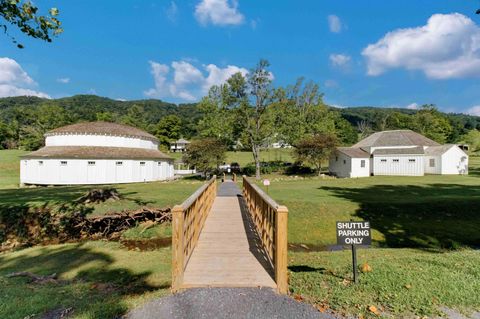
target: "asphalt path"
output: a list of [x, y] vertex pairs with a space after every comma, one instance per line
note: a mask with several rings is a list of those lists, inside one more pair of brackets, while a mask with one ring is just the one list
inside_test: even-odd
[[197, 288], [187, 290], [170, 296], [154, 300], [128, 313], [124, 318], [127, 319], [156, 319], [163, 318], [182, 319], [207, 318], [211, 319], [222, 318], [230, 318], [234, 319], [239, 318], [245, 319], [250, 318], [261, 319], [265, 318], [286, 319], [308, 319], [312, 318], [319, 319], [333, 319], [334, 317], [328, 314], [321, 313], [310, 305], [296, 301], [288, 296], [278, 294], [271, 289], [263, 288]]

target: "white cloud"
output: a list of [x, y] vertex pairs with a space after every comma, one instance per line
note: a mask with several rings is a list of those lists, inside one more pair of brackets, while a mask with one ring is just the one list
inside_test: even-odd
[[417, 110], [419, 108], [419, 104], [417, 103], [412, 103], [408, 105], [405, 108], [413, 110]]
[[351, 57], [347, 55], [343, 54], [330, 54], [329, 58], [332, 65], [338, 67], [343, 67], [347, 66], [350, 62], [351, 61]]
[[33, 80], [22, 68], [15, 60], [5, 57], [0, 59], [0, 84], [4, 83], [17, 84], [25, 84], [29, 85], [36, 84]]
[[474, 106], [466, 110], [465, 113], [468, 114], [478, 116], [480, 116], [480, 105], [476, 105], [478, 106]]
[[70, 78], [66, 77], [67, 78], [59, 78], [58, 77], [57, 82], [61, 83], [66, 84], [70, 82]]
[[203, 65], [203, 71], [183, 59], [182, 61], [172, 61], [171, 68], [167, 65], [152, 61], [150, 61], [151, 73], [154, 79], [155, 87], [144, 92], [145, 96], [163, 98], [173, 98], [188, 101], [195, 101], [207, 93], [211, 86], [215, 85], [219, 85], [223, 83], [232, 75], [239, 72], [245, 75], [249, 72], [244, 68], [231, 65], [224, 68], [219, 67], [213, 64]]
[[22, 96], [35, 96], [43, 98], [51, 98], [48, 94], [30, 89], [23, 88], [17, 87], [13, 85], [4, 84], [0, 84], [0, 97]]
[[23, 69], [15, 60], [5, 57], [0, 59], [0, 97], [17, 96], [27, 95], [28, 96], [36, 96], [46, 98], [51, 98], [48, 94], [34, 90], [32, 87], [35, 87], [37, 84]]
[[176, 22], [178, 13], [178, 8], [175, 2], [173, 1], [171, 1], [169, 6], [166, 10], [166, 15], [168, 19], [172, 22]]
[[203, 25], [210, 23], [214, 25], [224, 26], [229, 25], [238, 25], [243, 23], [245, 18], [243, 14], [238, 11], [238, 4], [237, 0], [201, 0], [195, 8], [195, 16], [198, 22]]
[[367, 75], [377, 76], [392, 68], [404, 68], [410, 70], [419, 70], [424, 72], [427, 77], [434, 79], [442, 79], [476, 77], [480, 76], [480, 28], [470, 18], [458, 13], [450, 14], [435, 14], [430, 17], [426, 25], [414, 28], [398, 29], [388, 33], [376, 43], [368, 45], [361, 54], [367, 59]]
[[327, 18], [330, 31], [334, 33], [340, 33], [342, 30], [342, 23], [339, 17], [335, 15], [329, 15]]

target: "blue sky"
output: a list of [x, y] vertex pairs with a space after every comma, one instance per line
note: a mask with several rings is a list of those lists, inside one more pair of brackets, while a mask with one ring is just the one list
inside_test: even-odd
[[0, 96], [33, 94], [55, 98], [77, 94], [95, 94], [116, 99], [132, 99], [155, 98], [173, 102], [197, 101], [212, 84], [220, 83], [234, 72], [246, 72], [262, 58], [269, 59], [276, 85], [289, 85], [301, 75], [320, 84], [327, 103], [340, 106], [392, 106], [413, 108], [424, 103], [435, 103], [444, 111], [467, 112], [480, 115], [480, 16], [473, 13], [480, 7], [480, 1], [438, 0], [408, 1], [297, 1], [244, 0], [132, 1], [90, 0], [60, 1], [46, 0], [37, 3], [41, 8], [58, 7], [65, 32], [51, 44], [17, 35], [26, 48], [19, 50], [3, 35], [0, 44]]

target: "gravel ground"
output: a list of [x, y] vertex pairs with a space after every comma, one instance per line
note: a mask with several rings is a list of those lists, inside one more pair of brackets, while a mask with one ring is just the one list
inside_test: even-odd
[[321, 313], [311, 306], [303, 303], [298, 302], [287, 296], [276, 294], [273, 290], [265, 288], [199, 288], [195, 289], [190, 289], [183, 292], [149, 302], [143, 306], [134, 310], [127, 314], [124, 318], [129, 319], [171, 318], [174, 319], [205, 318], [213, 319], [216, 318], [255, 318], [259, 319], [268, 318], [283, 318], [287, 319], [304, 318], [335, 318], [331, 315]]

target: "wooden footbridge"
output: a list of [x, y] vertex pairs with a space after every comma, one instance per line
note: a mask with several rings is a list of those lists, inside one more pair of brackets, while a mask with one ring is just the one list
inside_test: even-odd
[[176, 291], [187, 288], [202, 287], [268, 287], [276, 289], [280, 293], [287, 293], [288, 288], [287, 269], [287, 208], [276, 203], [256, 185], [243, 176], [243, 188], [241, 192], [235, 181], [225, 181], [217, 187], [216, 176], [211, 179], [182, 204], [173, 208], [173, 227], [172, 245], [173, 249], [172, 268], [172, 289]]

